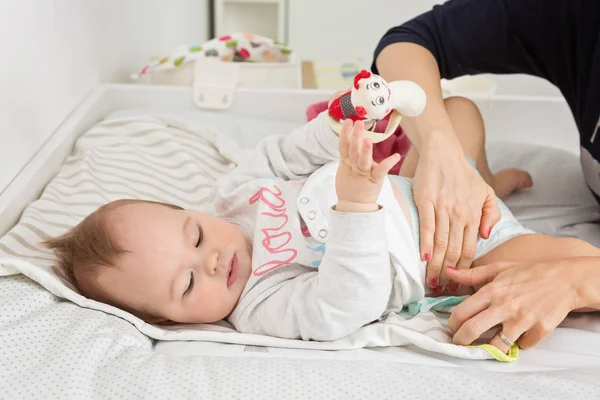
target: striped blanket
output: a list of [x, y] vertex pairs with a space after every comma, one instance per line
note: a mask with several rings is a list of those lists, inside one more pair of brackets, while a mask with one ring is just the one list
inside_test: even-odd
[[[427, 350], [470, 359], [489, 359], [493, 357], [484, 349], [463, 347], [452, 345], [447, 327], [447, 313], [426, 312], [415, 315], [390, 315], [386, 320], [369, 325], [346, 337], [332, 342], [309, 342], [297, 340], [288, 340], [237, 333], [228, 323], [188, 325], [159, 326], [147, 324], [127, 312], [88, 299], [80, 295], [69, 281], [54, 268], [54, 257], [50, 252], [37, 246], [40, 241], [63, 233], [101, 205], [116, 199], [129, 198], [154, 200], [208, 212], [212, 211], [213, 183], [235, 166], [247, 153], [226, 137], [209, 128], [171, 117], [126, 117], [108, 119], [99, 123], [77, 140], [72, 155], [67, 158], [55, 178], [47, 185], [40, 198], [26, 208], [19, 223], [0, 240], [0, 277], [0, 287], [10, 279], [9, 275], [21, 273], [37, 282], [53, 294], [86, 308], [103, 311], [129, 321], [142, 333], [158, 340], [200, 340], [254, 345], [318, 349], [348, 349], [366, 347], [416, 345]], [[110, 329], [112, 321], [106, 320], [106, 329]]]

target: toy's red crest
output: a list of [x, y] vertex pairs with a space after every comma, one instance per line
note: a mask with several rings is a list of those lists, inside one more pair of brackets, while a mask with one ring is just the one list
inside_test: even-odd
[[362, 70], [355, 76], [354, 81], [354, 85], [355, 89], [359, 89], [359, 81], [362, 79], [370, 78], [371, 74], [369, 71], [365, 70]]

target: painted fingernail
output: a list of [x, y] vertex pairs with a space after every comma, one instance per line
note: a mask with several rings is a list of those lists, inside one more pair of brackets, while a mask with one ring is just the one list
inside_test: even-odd
[[451, 292], [455, 292], [458, 288], [459, 284], [457, 283], [452, 283], [448, 285], [448, 290]]
[[433, 288], [433, 293], [435, 293], [436, 294], [441, 292], [442, 291], [442, 287], [440, 286], [435, 286], [437, 287]]
[[455, 271], [457, 270], [457, 268], [453, 266], [447, 266], [447, 268]]
[[432, 288], [436, 288], [438, 284], [438, 278], [431, 278], [429, 281], [429, 286]]
[[429, 253], [425, 253], [424, 255], [424, 259], [427, 263], [428, 262], [431, 260], [431, 254]]

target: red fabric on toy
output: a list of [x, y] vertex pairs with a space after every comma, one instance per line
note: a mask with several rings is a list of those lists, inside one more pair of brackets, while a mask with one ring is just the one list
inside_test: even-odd
[[[399, 153], [403, 158], [390, 170], [390, 174], [398, 174], [402, 163], [411, 145], [410, 141], [400, 126], [399, 126], [393, 134], [387, 139], [374, 145], [373, 152], [373, 157], [376, 162], [380, 162], [393, 153]], [[324, 102], [315, 103], [309, 106], [306, 111], [307, 122], [315, 118], [322, 112], [327, 110], [328, 106], [328, 101], [322, 101]], [[384, 132], [388, 123], [388, 119], [384, 119], [377, 122], [375, 129], [378, 132]]]

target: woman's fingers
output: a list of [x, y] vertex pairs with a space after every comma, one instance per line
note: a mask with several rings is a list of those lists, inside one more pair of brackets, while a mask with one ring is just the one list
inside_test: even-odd
[[433, 247], [433, 255], [427, 266], [426, 279], [427, 284], [436, 294], [441, 292], [442, 288], [443, 287], [439, 286], [443, 260], [447, 249], [449, 238], [449, 216], [443, 207], [437, 208], [436, 209], [435, 233]]
[[[484, 286], [453, 309], [448, 322], [449, 329], [455, 333], [453, 340], [456, 344], [469, 345], [486, 331], [496, 325], [502, 325], [502, 334], [496, 332], [490, 343], [503, 351], [507, 351], [510, 343], [516, 341], [521, 348], [532, 347], [548, 336], [572, 310], [577, 308], [579, 303], [577, 291], [574, 289], [575, 283], [580, 281], [582, 275], [574, 273], [575, 258], [568, 258], [542, 262], [500, 262], [466, 270], [458, 270], [448, 269], [446, 273], [453, 280], [469, 286]], [[555, 243], [542, 235], [524, 235], [519, 242], [512, 244], [525, 250], [530, 247], [539, 248], [543, 241], [549, 246]]]
[[[464, 228], [455, 227], [457, 222], [462, 227], [461, 220], [455, 220], [450, 222], [450, 232], [448, 245], [442, 265], [441, 271], [444, 271], [447, 266], [455, 267], [457, 265], [462, 249]], [[440, 273], [440, 279], [439, 286], [443, 291], [449, 283], [449, 279], [445, 273]], [[457, 291], [456, 290], [458, 286], [454, 285], [447, 288], [453, 292]]]
[[455, 333], [452, 340], [454, 344], [465, 345], [470, 345], [491, 328], [503, 322], [504, 316], [500, 308], [487, 308], [465, 321]]
[[[465, 228], [465, 232], [463, 236], [462, 250], [460, 258], [455, 267], [459, 270], [469, 270], [472, 266], [473, 261], [475, 257], [476, 252], [477, 238], [477, 234], [478, 228], [476, 224], [468, 224]], [[448, 287], [450, 291], [457, 291], [460, 285], [461, 284], [453, 280]]]
[[445, 272], [447, 274], [448, 278], [463, 285], [470, 286], [482, 286], [494, 280], [497, 275], [503, 271], [512, 267], [515, 266], [515, 263], [509, 262], [503, 262], [501, 263], [496, 263], [480, 266], [476, 268], [465, 269], [459, 270], [455, 268], [447, 268]]
[[477, 292], [466, 299], [452, 310], [451, 314], [448, 321], [448, 326], [449, 330], [456, 333], [468, 321], [479, 313], [490, 307], [491, 303], [491, 298], [485, 293], [481, 292]]
[[[429, 262], [431, 261], [433, 245], [433, 239], [436, 228], [436, 215], [433, 203], [427, 201], [423, 202], [417, 202], [417, 206], [419, 214], [420, 232], [420, 247], [422, 260]], [[426, 284], [431, 287], [434, 287], [431, 280], [434, 275], [429, 273], [429, 263], [428, 265], [427, 270]]]
[[496, 333], [489, 343], [500, 350], [504, 353], [507, 354], [511, 347], [511, 343], [514, 344], [518, 342], [521, 335], [529, 329], [529, 325], [526, 320], [514, 320], [506, 322], [503, 322], [501, 328]]
[[520, 348], [527, 349], [533, 347], [545, 339], [554, 331], [555, 327], [548, 324], [537, 324], [526, 332], [523, 333], [518, 340], [518, 344]]

